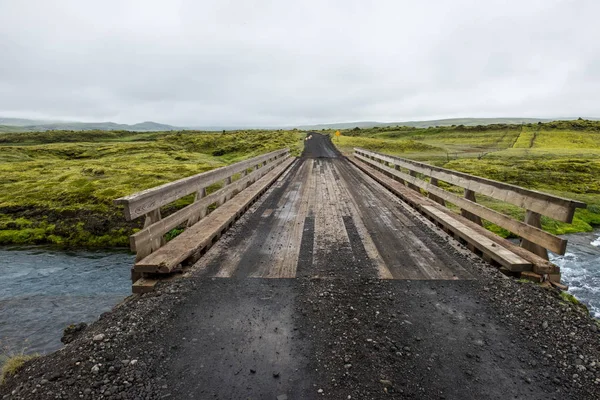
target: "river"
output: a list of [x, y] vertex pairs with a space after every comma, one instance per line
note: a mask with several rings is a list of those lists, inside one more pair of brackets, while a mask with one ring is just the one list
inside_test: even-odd
[[[45, 353], [61, 348], [60, 339], [64, 328], [73, 323], [95, 321], [102, 312], [106, 312], [131, 293], [130, 268], [135, 257], [126, 251], [67, 251], [38, 247], [1, 247], [0, 254], [0, 355], [14, 352]], [[569, 291], [588, 306], [592, 315], [600, 319], [600, 230], [564, 236], [569, 240], [567, 252], [564, 256], [551, 255], [551, 260], [562, 268], [563, 283], [569, 284]]]
[[600, 318], [600, 230], [596, 230], [592, 232], [564, 235], [568, 242], [567, 250], [564, 256], [551, 255], [550, 260], [561, 268], [562, 278], [562, 282], [569, 286], [569, 292], [581, 301], [587, 305], [591, 313], [596, 318]]
[[131, 293], [130, 269], [135, 257], [126, 251], [65, 251], [40, 247], [0, 247], [0, 355], [23, 352], [30, 353], [46, 353], [60, 348], [62, 344], [60, 340], [64, 328], [73, 323], [94, 321], [102, 313], [109, 310]]

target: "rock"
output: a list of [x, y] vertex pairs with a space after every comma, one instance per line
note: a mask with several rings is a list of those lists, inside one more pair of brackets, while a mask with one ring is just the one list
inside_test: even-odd
[[543, 329], [547, 329], [548, 327], [548, 323], [547, 321], [543, 321], [542, 326]]
[[272, 374], [274, 378], [279, 378], [280, 374], [279, 372], [275, 371], [276, 372], [272, 372], [274, 373]]
[[316, 391], [320, 394], [324, 393], [323, 392], [323, 388], [322, 390], [321, 388]]
[[250, 369], [250, 373], [253, 374], [257, 373], [256, 372], [256, 370], [254, 369]]
[[98, 374], [99, 372], [99, 367], [97, 364], [95, 365], [91, 368], [91, 372], [94, 374]]
[[105, 336], [104, 334], [98, 334], [94, 336], [93, 339], [94, 342], [100, 342], [104, 340]]
[[383, 379], [379, 381], [384, 387], [389, 388], [387, 387], [392, 387], [393, 385], [391, 381], [389, 380], [388, 380]]
[[136, 365], [138, 362], [138, 360], [134, 359], [132, 360], [131, 360], [129, 364], [132, 366]]
[[277, 396], [277, 400], [288, 400], [288, 396], [285, 394], [281, 394]]
[[61, 342], [65, 344], [71, 343], [74, 340], [87, 328], [87, 323], [80, 323], [78, 324], [73, 324], [66, 327], [63, 331], [63, 335], [61, 338]]

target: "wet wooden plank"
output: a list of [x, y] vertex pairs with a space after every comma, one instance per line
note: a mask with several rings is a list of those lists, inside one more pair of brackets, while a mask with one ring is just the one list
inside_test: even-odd
[[287, 160], [282, 164], [261, 178], [251, 186], [217, 209], [204, 219], [188, 229], [161, 248], [135, 264], [135, 270], [141, 272], [167, 273], [201, 249], [210, 244], [220, 236], [221, 232], [225, 229], [257, 198], [296, 160], [292, 158]]

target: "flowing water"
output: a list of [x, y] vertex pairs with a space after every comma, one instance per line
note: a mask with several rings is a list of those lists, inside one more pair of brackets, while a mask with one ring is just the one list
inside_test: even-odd
[[82, 322], [90, 322], [98, 318], [100, 314], [110, 309], [131, 293], [130, 270], [135, 256], [123, 251], [64, 251], [38, 247], [0, 247], [0, 355], [23, 352], [30, 353], [45, 353], [61, 348], [60, 339], [64, 328], [70, 324]]
[[561, 267], [562, 281], [569, 286], [569, 292], [588, 306], [593, 316], [600, 319], [600, 229], [592, 232], [567, 235], [562, 236], [568, 240], [567, 253], [563, 256], [551, 255], [550, 258], [552, 262]]

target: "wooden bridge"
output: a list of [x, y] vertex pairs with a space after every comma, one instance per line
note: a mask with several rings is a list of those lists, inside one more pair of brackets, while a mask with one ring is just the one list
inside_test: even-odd
[[[586, 207], [584, 203], [414, 161], [357, 148], [351, 156], [342, 157], [325, 136], [313, 133], [300, 160], [291, 156], [287, 148], [117, 199], [115, 203], [123, 206], [126, 220], [145, 217], [144, 227], [131, 237], [131, 248], [137, 255], [132, 271], [133, 293], [151, 291], [159, 280], [205, 259], [197, 267], [214, 277], [244, 277], [293, 278], [301, 274], [319, 277], [337, 277], [366, 271], [346, 271], [342, 263], [360, 260], [375, 267], [371, 274], [382, 279], [469, 279], [473, 278], [436, 238], [440, 228], [468, 249], [507, 274], [561, 287], [559, 268], [548, 261], [547, 251], [565, 254], [567, 240], [541, 230], [541, 216], [568, 223], [572, 222], [575, 209]], [[225, 254], [206, 254], [211, 247], [270, 187], [271, 197], [246, 226], [244, 233], [239, 233]], [[477, 195], [517, 206], [525, 211], [525, 221], [519, 221], [478, 203]], [[501, 238], [483, 227], [484, 220], [503, 228], [521, 238], [520, 244]], [[190, 194], [196, 197], [191, 204], [163, 218], [161, 209]], [[167, 242], [164, 236], [175, 229], [184, 229], [181, 234]]]

